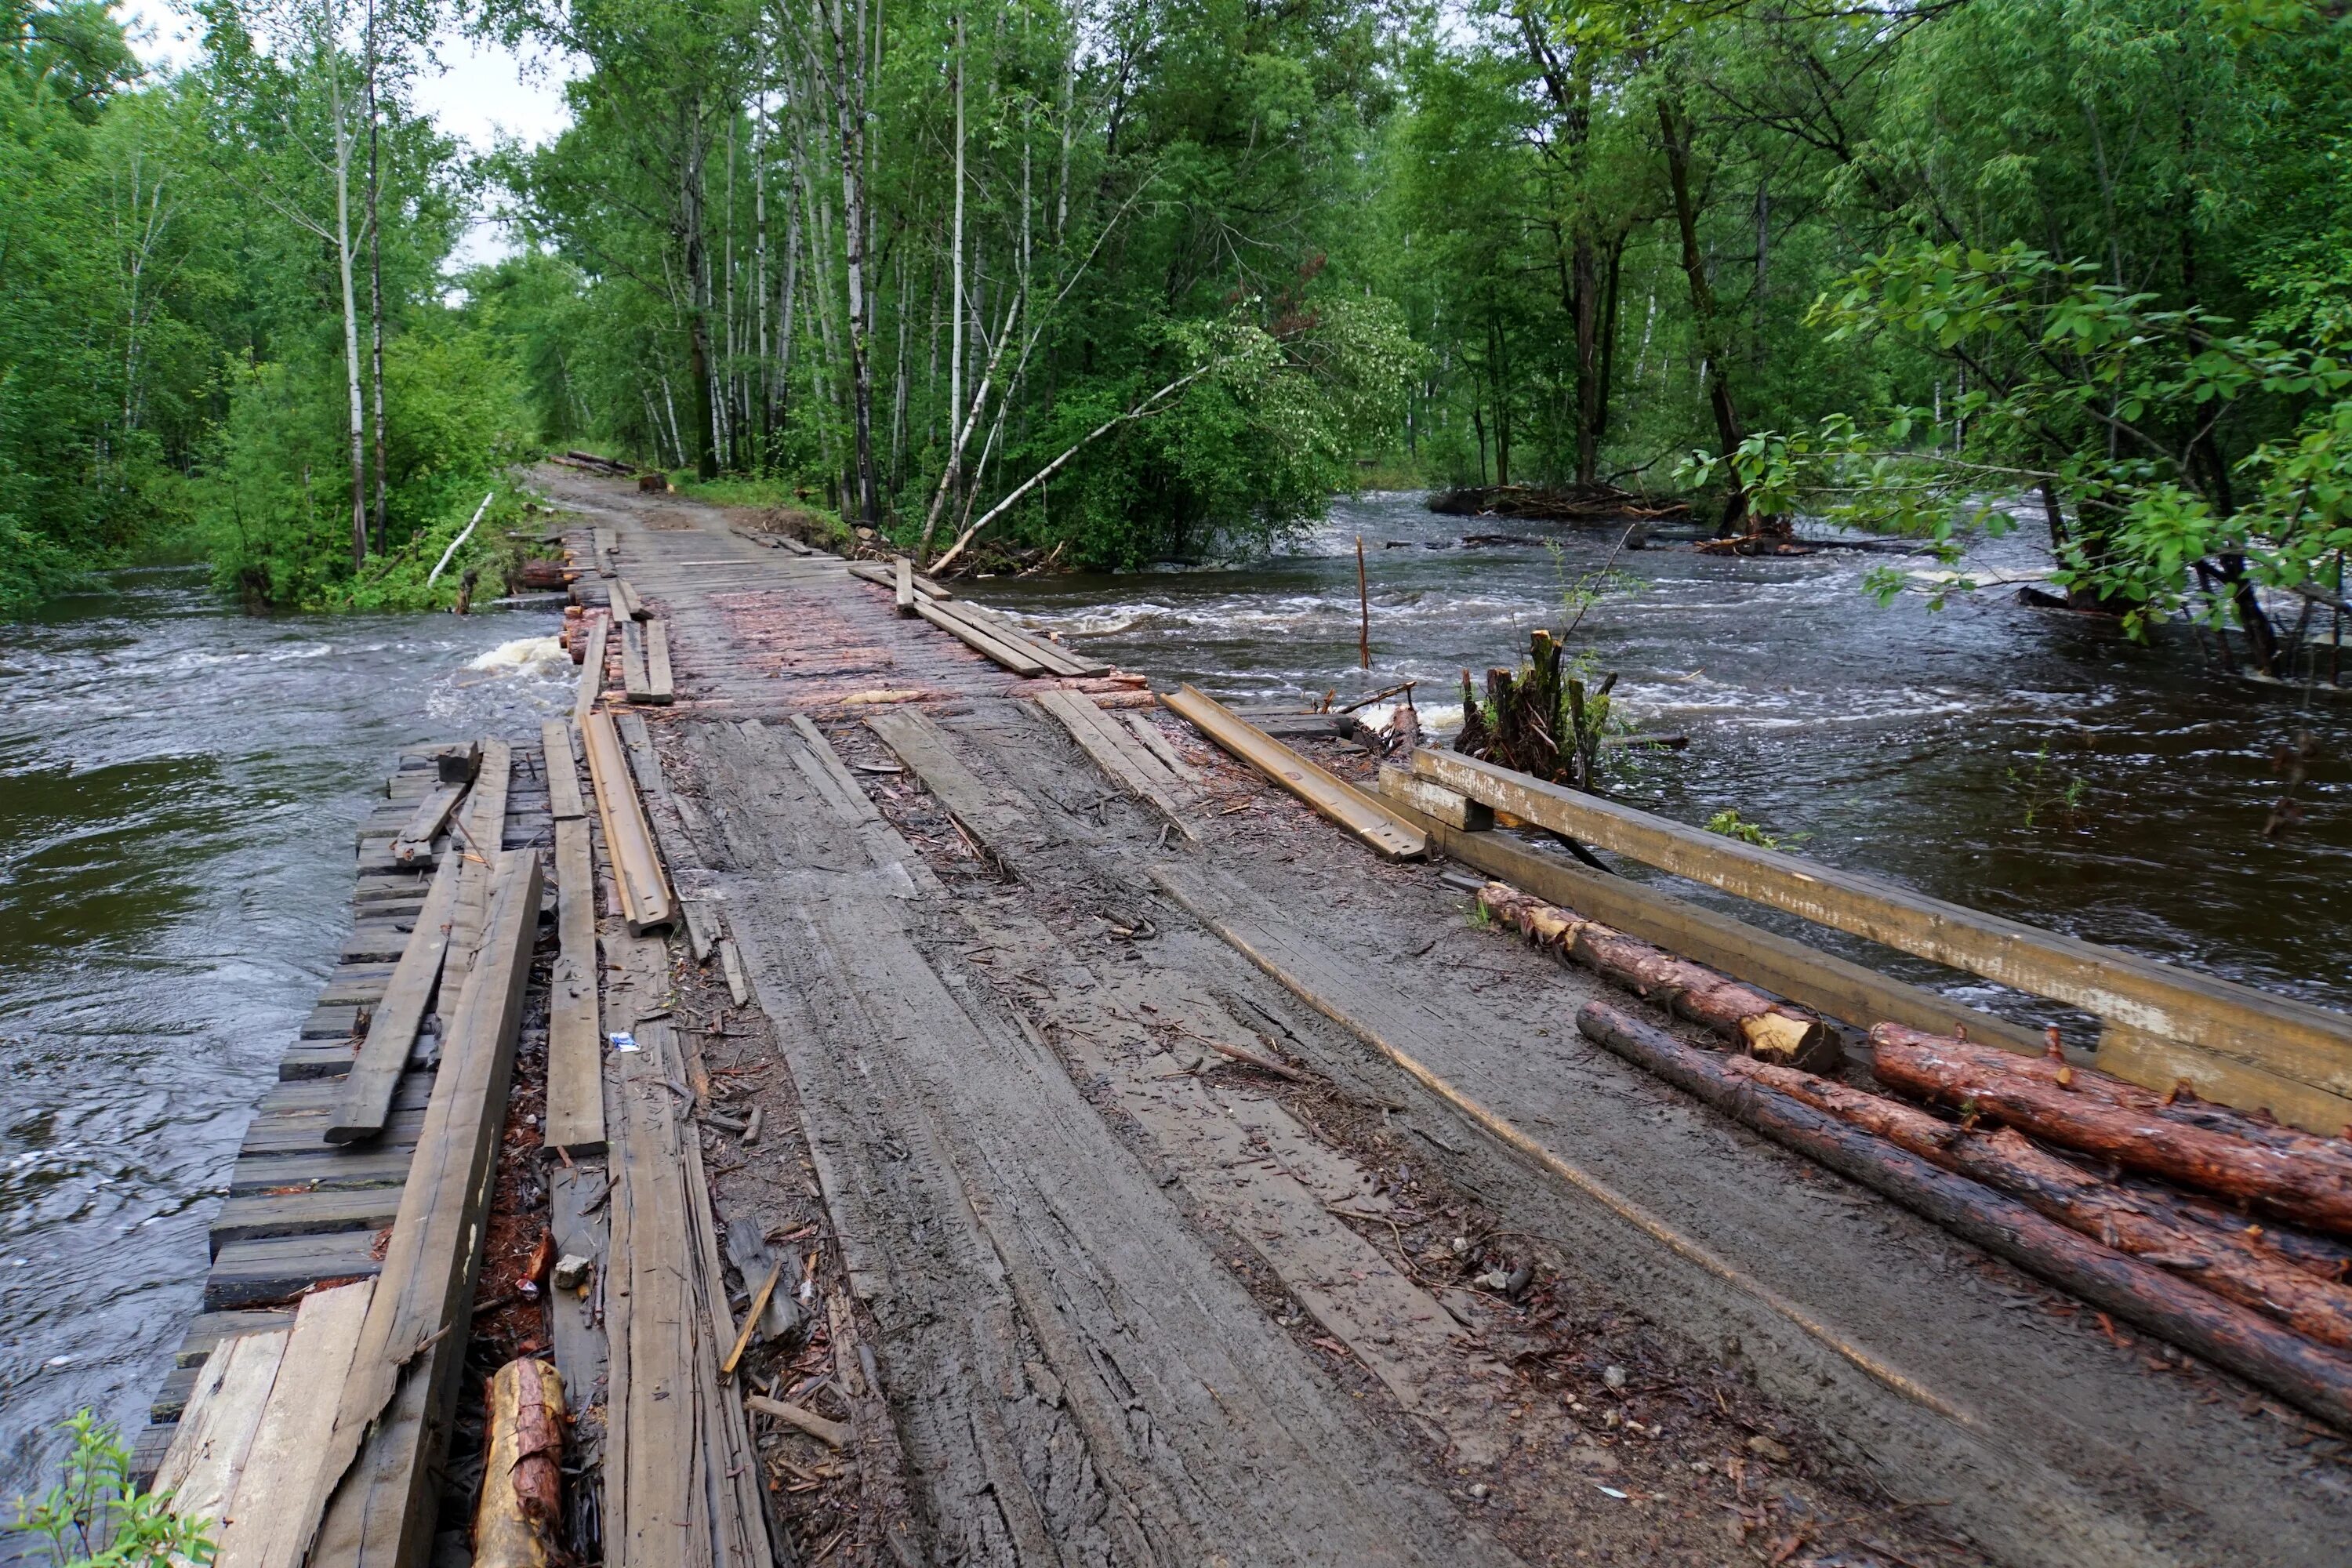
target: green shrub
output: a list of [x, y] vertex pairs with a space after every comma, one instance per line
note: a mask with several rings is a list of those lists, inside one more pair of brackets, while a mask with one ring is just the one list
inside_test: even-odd
[[11, 1531], [41, 1538], [51, 1562], [62, 1568], [152, 1568], [213, 1563], [216, 1550], [206, 1521], [184, 1521], [169, 1513], [170, 1495], [137, 1489], [131, 1478], [131, 1453], [120, 1443], [117, 1432], [83, 1409], [66, 1425], [75, 1442], [60, 1464], [60, 1480], [37, 1500], [19, 1500]]

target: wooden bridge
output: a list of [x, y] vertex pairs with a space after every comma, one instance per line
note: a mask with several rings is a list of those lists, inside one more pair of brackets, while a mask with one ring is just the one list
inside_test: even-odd
[[[850, 563], [714, 509], [551, 469], [577, 574], [580, 692], [542, 731], [404, 755], [361, 837], [352, 942], [252, 1129], [214, 1232], [214, 1271], [142, 1452], [236, 1563], [2336, 1563], [2352, 1517], [2352, 1348], [2326, 1340], [2352, 1250], [2330, 1233], [2083, 1167], [2088, 1179], [2218, 1239], [2258, 1221], [2312, 1298], [2289, 1321], [2114, 1235], [2105, 1241], [1929, 1160], [1873, 1163], [1773, 1100], [1771, 1051], [1715, 1037], [1766, 1006], [1858, 1062], [1874, 1024], [2004, 1047], [2034, 1070], [2151, 1089], [2323, 1173], [2352, 1110], [2352, 1034], [2344, 1016], [1935, 902], [1864, 876], [1731, 842], [1438, 750], [1379, 759], [1326, 716], [1258, 725], [1193, 692], [1163, 693], [888, 562]], [[2090, 1021], [2054, 1065], [2041, 1033], [1636, 878], [1592, 871], [1512, 822], [2073, 1008]], [[1489, 923], [1497, 879], [1570, 964]], [[1703, 1091], [1724, 1062], [1759, 1077], [1729, 1097]]]

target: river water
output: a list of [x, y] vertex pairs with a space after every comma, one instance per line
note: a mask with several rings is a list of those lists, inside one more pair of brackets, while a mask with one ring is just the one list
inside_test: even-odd
[[521, 731], [569, 706], [572, 670], [466, 668], [503, 644], [555, 631], [551, 614], [253, 619], [221, 610], [196, 572], [122, 574], [110, 593], [54, 603], [37, 619], [0, 626], [0, 1521], [18, 1494], [44, 1486], [57, 1424], [87, 1405], [134, 1434], [201, 1295], [208, 1226], [247, 1121], [349, 934], [353, 834], [403, 745], [472, 734]]
[[[352, 833], [402, 745], [487, 732], [526, 732], [570, 701], [569, 665], [547, 673], [467, 668], [502, 646], [555, 629], [547, 614], [255, 620], [221, 611], [190, 573], [149, 572], [0, 631], [0, 1503], [40, 1484], [59, 1420], [88, 1405], [134, 1431], [200, 1295], [207, 1224], [247, 1121], [349, 931]], [[1576, 631], [1645, 731], [1689, 734], [1687, 751], [1647, 756], [1614, 784], [1621, 796], [1690, 823], [1728, 808], [1825, 861], [1888, 875], [1945, 898], [2347, 1007], [2352, 707], [2308, 712], [2210, 675], [2187, 642], [2134, 646], [2100, 621], [2015, 607], [2004, 588], [1932, 615], [1916, 597], [1880, 610], [1859, 593], [1864, 555], [1738, 561], [1661, 547], [1618, 559], [1622, 579]], [[1254, 702], [1362, 692], [1418, 678], [1426, 718], [1454, 704], [1459, 672], [1508, 660], [1532, 628], [1563, 626], [1562, 593], [1607, 560], [1616, 533], [1435, 518], [1407, 495], [1346, 501], [1297, 549], [1250, 567], [975, 584], [976, 595], [1147, 673]], [[2272, 748], [2308, 727], [2321, 748], [2305, 826], [2265, 843]], [[1354, 538], [1368, 547], [1374, 667], [1358, 670]], [[1462, 532], [1491, 525], [1558, 546], [1459, 548]], [[2025, 1017], [2034, 1005], [1953, 977], [1921, 976]], [[2011, 538], [1972, 564], [2037, 565], [2029, 540]]]

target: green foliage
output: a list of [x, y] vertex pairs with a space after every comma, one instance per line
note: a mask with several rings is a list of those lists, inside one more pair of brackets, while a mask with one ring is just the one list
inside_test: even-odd
[[169, 1495], [140, 1491], [131, 1480], [131, 1456], [113, 1430], [83, 1409], [66, 1425], [74, 1444], [61, 1461], [59, 1480], [39, 1500], [18, 1500], [13, 1531], [38, 1538], [56, 1568], [175, 1568], [213, 1563], [216, 1550], [207, 1521], [184, 1521], [169, 1513]]
[[1811, 836], [1806, 834], [1774, 836], [1759, 825], [1743, 819], [1738, 809], [1727, 808], [1714, 812], [1704, 826], [1706, 831], [1727, 837], [1755, 847], [1775, 850], [1786, 850]]

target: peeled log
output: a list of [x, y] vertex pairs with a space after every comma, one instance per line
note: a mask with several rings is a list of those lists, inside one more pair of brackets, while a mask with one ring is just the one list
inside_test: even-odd
[[560, 1377], [553, 1365], [526, 1357], [503, 1365], [488, 1384], [487, 1451], [475, 1531], [475, 1568], [545, 1568], [551, 1561], [559, 1516], [562, 1449], [565, 1404]]
[[2262, 1142], [2134, 1108], [2096, 1085], [2103, 1075], [1989, 1051], [1968, 1043], [1883, 1023], [1871, 1030], [1875, 1076], [1890, 1087], [2013, 1126], [2053, 1143], [2107, 1158], [2121, 1166], [2195, 1189], [2259, 1205], [2284, 1217], [2333, 1232], [2352, 1233], [2352, 1155], [2335, 1141], [2284, 1136], [2284, 1130], [2267, 1130]]
[[1713, 970], [1497, 881], [1489, 881], [1478, 893], [1479, 905], [1495, 920], [1509, 924], [1538, 944], [1583, 963], [1604, 978], [1704, 1026], [1760, 1059], [1818, 1071], [1834, 1067], [1843, 1057], [1837, 1035], [1822, 1019]]
[[2352, 1289], [2318, 1279], [2240, 1236], [2203, 1228], [2173, 1216], [2151, 1198], [2105, 1181], [2033, 1145], [2013, 1129], [1973, 1134], [1903, 1103], [1791, 1069], [1740, 1058], [1727, 1064], [1732, 1070], [1886, 1140], [1897, 1147], [2025, 1202], [2040, 1213], [2110, 1247], [2193, 1279], [2213, 1293], [2276, 1320], [2325, 1344], [2352, 1349]]
[[1917, 1213], [1991, 1253], [2250, 1382], [2339, 1428], [2352, 1432], [2352, 1361], [2211, 1293], [2074, 1233], [2017, 1200], [1946, 1170], [1762, 1084], [1739, 1070], [1741, 1060], [1693, 1048], [1603, 1003], [1591, 1003], [1579, 1013], [1578, 1028], [1589, 1037], [1763, 1134]]

